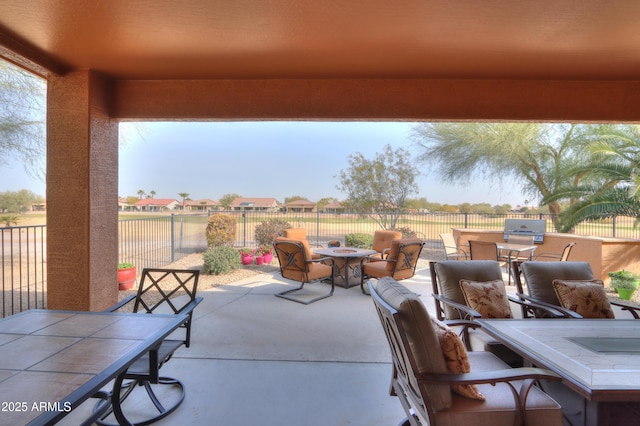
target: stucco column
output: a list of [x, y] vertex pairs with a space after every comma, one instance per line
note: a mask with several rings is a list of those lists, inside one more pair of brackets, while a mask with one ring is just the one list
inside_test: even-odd
[[116, 273], [118, 258], [117, 201], [118, 179], [118, 123], [108, 115], [110, 86], [108, 81], [92, 71], [82, 70], [50, 78], [48, 84], [47, 109], [47, 303], [47, 309], [101, 310], [117, 302], [117, 282]]

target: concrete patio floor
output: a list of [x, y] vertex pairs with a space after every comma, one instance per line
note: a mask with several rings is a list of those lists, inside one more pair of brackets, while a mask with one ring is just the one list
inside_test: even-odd
[[[282, 278], [279, 273], [260, 275], [200, 292], [204, 299], [195, 311], [191, 348], [180, 348], [174, 358], [162, 368], [161, 374], [180, 379], [186, 386], [186, 398], [177, 410], [156, 425], [252, 425], [271, 426], [306, 425], [315, 426], [359, 425], [366, 426], [397, 425], [404, 416], [399, 400], [388, 395], [392, 367], [389, 348], [370, 296], [362, 294], [359, 287], [348, 289], [337, 287], [333, 296], [305, 306], [273, 295], [299, 284]], [[427, 267], [417, 271], [415, 277], [401, 282], [419, 295], [430, 312], [435, 314], [429, 271]], [[89, 415], [93, 402], [87, 402], [64, 419], [60, 424], [76, 425]], [[128, 413], [142, 408], [147, 399], [142, 389], [137, 389], [138, 400], [130, 396]], [[325, 284], [309, 284], [304, 288], [314, 292], [326, 292], [330, 288]], [[519, 317], [519, 309], [512, 305], [514, 316]], [[515, 292], [515, 286], [507, 286], [507, 292]]]
[[[399, 400], [388, 395], [392, 367], [389, 348], [370, 297], [361, 293], [359, 286], [346, 289], [337, 286], [333, 296], [306, 306], [274, 296], [274, 294], [297, 285], [275, 273], [255, 276], [241, 281], [199, 292], [204, 299], [195, 311], [191, 348], [181, 348], [161, 370], [162, 375], [179, 378], [185, 384], [187, 392], [185, 400], [177, 410], [156, 425], [323, 425], [396, 425], [404, 416]], [[402, 283], [422, 296], [429, 309], [434, 308], [428, 269], [418, 270], [415, 277]], [[94, 402], [87, 402], [59, 423], [73, 425], [88, 414]], [[330, 287], [325, 284], [308, 284], [304, 288], [316, 292], [326, 292]], [[145, 394], [141, 388], [136, 393]]]

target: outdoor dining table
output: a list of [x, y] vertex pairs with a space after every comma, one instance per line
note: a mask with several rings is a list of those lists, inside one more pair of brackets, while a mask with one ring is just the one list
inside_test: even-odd
[[570, 412], [568, 405], [562, 401], [578, 401], [579, 412], [573, 412], [573, 424], [594, 425], [640, 425], [640, 324], [639, 320], [613, 319], [477, 319], [483, 330], [536, 366], [554, 371], [562, 377], [562, 385], [558, 388], [543, 388]]
[[[126, 372], [127, 368], [146, 353], [156, 351], [162, 341], [187, 319], [188, 315], [136, 314], [98, 312], [41, 310], [29, 310], [0, 320], [0, 425], [48, 425], [56, 423], [84, 401], [93, 396], [113, 379]], [[120, 414], [119, 400], [114, 396], [111, 402], [116, 416], [120, 424], [129, 424]]]
[[362, 263], [367, 260], [367, 257], [377, 253], [377, 251], [368, 249], [363, 249], [352, 247], [331, 247], [327, 248], [322, 248], [314, 250], [314, 252], [323, 256], [328, 256], [334, 258], [335, 263], [334, 276], [334, 283], [348, 289], [353, 286], [360, 285], [361, 275], [362, 274], [361, 267]]
[[519, 257], [521, 253], [530, 252], [530, 259], [534, 251], [536, 250], [537, 246], [532, 244], [522, 244], [508, 243], [498, 242], [497, 245], [498, 250], [506, 253], [507, 257], [507, 262], [508, 284], [511, 285], [511, 260]]

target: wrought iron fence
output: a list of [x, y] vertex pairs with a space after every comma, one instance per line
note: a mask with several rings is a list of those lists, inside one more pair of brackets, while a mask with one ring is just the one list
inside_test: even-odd
[[[206, 229], [209, 213], [178, 215], [174, 214], [123, 220], [119, 221], [119, 261], [137, 264], [139, 270], [147, 267], [162, 267], [191, 254], [206, 251]], [[46, 307], [46, 225], [1, 228], [2, 282], [2, 316], [11, 315], [26, 309]], [[276, 218], [281, 219], [293, 226], [307, 229], [308, 240], [314, 245], [325, 246], [329, 240], [344, 241], [345, 234], [356, 233], [371, 234], [382, 226], [365, 215], [350, 213], [245, 212], [213, 212], [233, 215], [237, 218], [236, 247], [255, 247], [255, 225]], [[503, 230], [505, 219], [547, 219], [547, 232], [554, 232], [552, 216], [548, 215], [447, 213], [401, 214], [395, 227], [410, 229], [426, 241], [428, 247], [436, 249], [443, 248], [438, 234], [451, 232], [451, 228], [469, 228]], [[640, 239], [640, 228], [636, 227], [633, 218], [618, 217], [611, 219], [583, 223], [576, 229], [575, 234], [603, 237], [614, 237], [630, 239]]]
[[0, 228], [0, 248], [2, 256], [1, 268], [2, 272], [2, 317], [10, 315], [26, 310], [36, 308], [44, 308], [46, 304], [46, 267], [45, 263], [46, 243], [46, 225], [24, 226]]
[[176, 261], [188, 255], [205, 250], [207, 246], [205, 230], [207, 223], [208, 213], [198, 214], [178, 215], [174, 214], [136, 219], [119, 220], [119, 262], [128, 262], [137, 265], [140, 272], [143, 268], [158, 268]]
[[[217, 212], [236, 216], [238, 221], [236, 245], [250, 247], [256, 244], [254, 236], [256, 226], [264, 221], [277, 218], [286, 221], [293, 227], [306, 228], [309, 242], [318, 245], [324, 245], [331, 240], [344, 240], [345, 235], [351, 233], [364, 233], [371, 234], [382, 226], [366, 215], [354, 213], [340, 213], [260, 212], [246, 211], [248, 212]], [[495, 214], [460, 213], [409, 213], [400, 215], [395, 228], [408, 228], [427, 242], [427, 246], [442, 247], [439, 234], [451, 232], [451, 228], [463, 228], [503, 230], [505, 219], [546, 219], [547, 232], [556, 232], [552, 215], [544, 214], [524, 214], [518, 213], [501, 215]], [[586, 222], [576, 227], [575, 234], [580, 235], [640, 239], [640, 228], [636, 227], [634, 218], [624, 217]]]

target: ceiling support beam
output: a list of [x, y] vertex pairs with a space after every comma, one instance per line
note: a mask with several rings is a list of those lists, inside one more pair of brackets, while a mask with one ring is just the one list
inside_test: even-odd
[[624, 122], [640, 122], [640, 81], [483, 80], [429, 79], [266, 79], [261, 80], [122, 80], [114, 82], [114, 101], [111, 112], [113, 117], [126, 120], [358, 120], [459, 121]]

